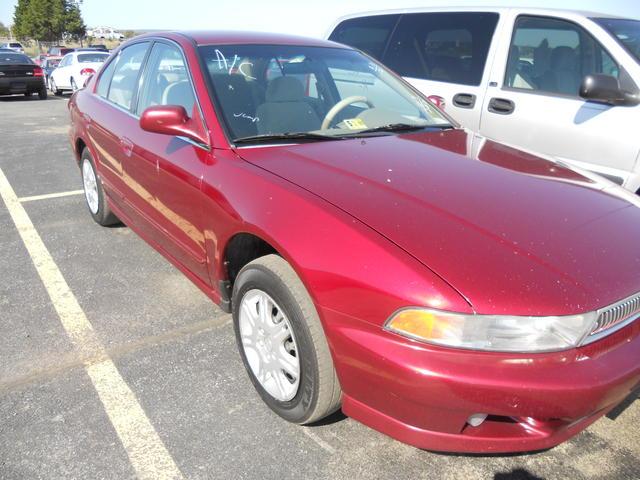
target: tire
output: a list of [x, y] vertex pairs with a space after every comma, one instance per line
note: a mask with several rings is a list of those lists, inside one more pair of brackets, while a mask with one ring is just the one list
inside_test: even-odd
[[101, 180], [95, 167], [94, 161], [88, 149], [89, 148], [85, 148], [82, 153], [80, 163], [83, 185], [85, 193], [85, 199], [89, 212], [96, 223], [103, 226], [107, 226], [119, 223], [119, 219], [112, 213], [105, 195]]
[[52, 78], [51, 77], [49, 82], [50, 86], [50, 89], [52, 93], [56, 96], [62, 96], [63, 91], [58, 89], [54, 79]]
[[48, 92], [46, 86], [43, 86], [41, 90], [38, 93], [39, 99], [42, 100], [47, 100], [48, 96]]
[[[325, 335], [317, 311], [306, 289], [290, 265], [278, 255], [267, 255], [248, 263], [238, 274], [233, 290], [233, 317], [236, 340], [243, 363], [254, 386], [264, 402], [278, 415], [290, 422], [298, 424], [310, 424], [318, 421], [339, 409], [341, 402], [341, 390]], [[297, 361], [299, 367], [297, 379], [283, 369], [277, 359], [286, 356], [288, 351], [289, 360]], [[251, 326], [261, 324], [260, 305], [266, 305], [268, 328], [274, 328], [278, 333], [269, 330], [261, 336], [260, 329]], [[261, 349], [271, 352], [273, 360], [268, 360], [260, 353]], [[279, 390], [272, 385], [284, 383], [286, 388]], [[274, 303], [261, 303], [255, 298], [263, 298]], [[279, 341], [270, 335], [280, 334]], [[290, 388], [297, 380], [297, 389]], [[247, 318], [255, 317], [253, 325]], [[266, 340], [254, 340], [262, 337]], [[270, 347], [264, 347], [266, 341]], [[289, 396], [281, 395], [289, 392]]]

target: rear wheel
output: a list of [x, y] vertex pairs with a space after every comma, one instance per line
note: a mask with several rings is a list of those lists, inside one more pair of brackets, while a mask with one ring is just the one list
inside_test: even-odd
[[38, 93], [39, 99], [42, 100], [46, 100], [48, 97], [48, 92], [46, 86], [43, 86], [39, 92]]
[[234, 284], [233, 301], [233, 317], [237, 343], [245, 367], [254, 386], [265, 403], [278, 415], [291, 422], [299, 424], [314, 423], [340, 408], [341, 392], [329, 349], [317, 311], [306, 289], [290, 265], [278, 255], [267, 255], [249, 263], [240, 272]]
[[88, 149], [86, 148], [82, 151], [81, 162], [81, 171], [86, 203], [92, 218], [99, 224], [103, 226], [113, 225], [119, 223], [119, 219], [110, 210], [100, 178], [95, 167], [95, 164]]

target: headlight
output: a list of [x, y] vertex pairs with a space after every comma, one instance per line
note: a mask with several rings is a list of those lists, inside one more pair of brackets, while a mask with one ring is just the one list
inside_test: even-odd
[[536, 352], [560, 350], [577, 347], [590, 332], [596, 322], [596, 313], [592, 312], [580, 315], [539, 317], [484, 315], [465, 314], [419, 308], [407, 308], [397, 312], [389, 318], [385, 325], [385, 329], [416, 340], [450, 347], [481, 350], [511, 352]]

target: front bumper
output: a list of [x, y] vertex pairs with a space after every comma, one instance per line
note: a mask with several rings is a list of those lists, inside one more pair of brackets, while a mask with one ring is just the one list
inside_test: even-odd
[[45, 88], [44, 77], [34, 77], [31, 76], [27, 77], [0, 77], [0, 95], [4, 95], [26, 93], [35, 93], [40, 91]]
[[[530, 354], [510, 354], [461, 350], [427, 345], [409, 340], [372, 325], [323, 308], [323, 314], [343, 392], [343, 411], [351, 417], [406, 443], [428, 450], [483, 453], [530, 451], [550, 448], [577, 434], [625, 399], [640, 383], [640, 320], [607, 337], [581, 348], [561, 352]], [[466, 422], [470, 416], [479, 413], [490, 415], [479, 427], [472, 427]]]

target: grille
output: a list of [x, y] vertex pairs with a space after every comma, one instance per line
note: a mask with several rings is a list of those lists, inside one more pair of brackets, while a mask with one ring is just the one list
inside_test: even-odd
[[600, 311], [597, 320], [596, 325], [590, 335], [594, 335], [609, 329], [640, 314], [640, 295], [636, 295], [619, 303]]

